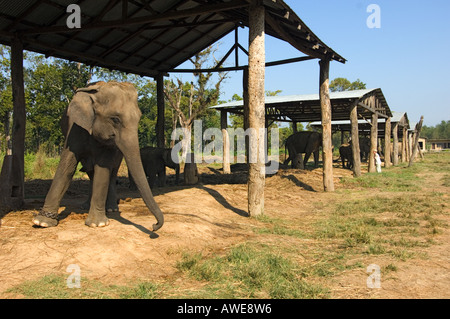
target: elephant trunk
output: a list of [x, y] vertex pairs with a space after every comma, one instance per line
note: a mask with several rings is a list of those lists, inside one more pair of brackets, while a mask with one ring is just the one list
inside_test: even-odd
[[123, 143], [117, 143], [117, 145], [122, 152], [124, 156], [129, 172], [133, 177], [135, 183], [146, 205], [150, 211], [155, 217], [158, 222], [153, 225], [153, 231], [155, 231], [162, 227], [164, 223], [164, 217], [158, 205], [154, 199], [153, 195], [148, 183], [143, 167], [140, 155], [139, 149], [139, 145], [138, 141], [137, 136]]

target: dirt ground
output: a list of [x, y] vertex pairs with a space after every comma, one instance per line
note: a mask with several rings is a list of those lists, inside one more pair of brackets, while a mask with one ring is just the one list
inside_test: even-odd
[[[110, 226], [102, 228], [89, 228], [83, 224], [88, 212], [80, 209], [80, 205], [86, 198], [88, 180], [74, 180], [61, 205], [61, 219], [58, 226], [46, 229], [33, 226], [31, 221], [34, 213], [41, 208], [51, 180], [29, 180], [26, 185], [27, 195], [25, 210], [8, 213], [3, 217], [0, 229], [0, 298], [15, 298], [4, 291], [24, 281], [39, 278], [47, 274], [64, 273], [70, 264], [80, 265], [82, 277], [99, 280], [106, 284], [126, 284], [135, 279], [162, 280], [172, 277], [177, 272], [175, 265], [185, 251], [213, 254], [222, 253], [233, 246], [260, 236], [252, 230], [262, 222], [247, 216], [247, 196], [246, 173], [236, 166], [233, 174], [224, 177], [218, 169], [201, 167], [202, 183], [194, 186], [172, 186], [154, 189], [155, 198], [165, 215], [165, 225], [155, 234], [150, 231], [155, 219], [150, 215], [138, 193], [129, 190], [127, 178], [119, 178], [120, 213], [109, 213]], [[331, 298], [450, 298], [449, 254], [450, 250], [450, 230], [446, 228], [433, 239], [438, 243], [424, 249], [429, 257], [425, 260], [407, 260], [396, 272], [385, 278], [381, 289], [368, 289], [366, 285], [367, 272], [365, 268], [345, 271], [326, 284], [331, 290]], [[289, 217], [293, 222], [306, 223], [315, 220], [314, 209], [318, 202], [342, 201], [343, 194], [322, 192], [322, 169], [308, 170], [280, 170], [277, 174], [266, 179], [265, 198], [265, 213], [272, 217]], [[340, 188], [339, 179], [344, 176], [350, 176], [352, 172], [336, 167], [334, 171], [335, 187]]]

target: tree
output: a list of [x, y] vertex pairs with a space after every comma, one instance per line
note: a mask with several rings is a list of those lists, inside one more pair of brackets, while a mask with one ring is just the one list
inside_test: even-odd
[[46, 148], [46, 152], [56, 152], [63, 142], [63, 136], [60, 127], [60, 119], [65, 109], [75, 93], [76, 89], [86, 86], [92, 77], [92, 69], [84, 64], [53, 58], [45, 58], [41, 55], [28, 53], [27, 58], [28, 66], [25, 70], [26, 104], [27, 112], [27, 132], [26, 149], [36, 151], [42, 146]]
[[13, 107], [12, 100], [12, 90], [10, 74], [10, 49], [6, 46], [0, 45], [0, 138], [0, 144], [1, 146], [0, 151], [6, 152], [7, 149], [11, 150], [10, 139], [10, 129], [11, 115]]
[[[184, 132], [185, 137], [182, 141], [182, 158], [185, 159], [187, 152], [191, 150], [191, 133], [194, 120], [207, 113], [207, 107], [216, 104], [220, 95], [220, 85], [226, 77], [226, 73], [219, 73], [215, 84], [211, 86], [213, 72], [203, 73], [194, 73], [197, 82], [187, 82], [183, 83], [179, 78], [176, 85], [170, 80], [165, 82], [164, 94], [169, 103], [170, 107], [174, 110], [174, 116], [176, 116]], [[194, 69], [202, 69], [204, 65], [209, 59], [214, 50], [210, 47], [195, 55], [191, 61], [194, 65]], [[216, 66], [219, 61], [215, 61]]]
[[333, 92], [338, 92], [354, 90], [366, 89], [366, 84], [359, 80], [358, 78], [356, 81], [352, 82], [345, 78], [340, 77], [333, 80], [332, 80], [329, 86], [330, 91]]
[[422, 127], [421, 136], [430, 139], [450, 139], [450, 120], [446, 121], [442, 120], [441, 123], [440, 123], [435, 126], [427, 127], [429, 126], [424, 126]]

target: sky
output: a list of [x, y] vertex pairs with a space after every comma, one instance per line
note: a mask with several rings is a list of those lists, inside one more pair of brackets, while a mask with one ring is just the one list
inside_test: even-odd
[[[450, 62], [448, 57], [450, 50], [450, 0], [313, 0], [284, 0], [287, 4], [323, 42], [348, 61], [344, 64], [334, 61], [330, 65], [330, 80], [341, 76], [353, 82], [358, 79], [365, 83], [367, 88], [381, 88], [391, 110], [401, 112], [406, 112], [412, 125], [424, 115], [424, 125], [435, 126], [441, 122], [450, 120]], [[319, 93], [319, 70], [318, 59], [307, 61], [266, 68], [265, 83], [266, 91], [282, 90], [279, 95], [307, 94]], [[285, 42], [266, 35], [265, 39], [266, 53], [266, 62], [297, 57], [305, 55]], [[228, 78], [224, 84], [221, 100], [228, 101], [235, 93], [242, 96], [242, 71], [229, 73]], [[219, 59], [234, 45], [234, 32], [220, 40], [216, 45], [218, 50], [216, 55]], [[380, 10], [380, 28], [368, 28], [367, 21], [373, 11], [367, 11], [370, 4], [377, 4]], [[244, 48], [248, 49], [248, 29], [239, 29], [239, 42]], [[242, 53], [239, 57], [240, 65], [248, 65], [248, 57]], [[232, 54], [224, 65], [234, 66], [234, 55]], [[173, 74], [186, 80], [193, 75]]]

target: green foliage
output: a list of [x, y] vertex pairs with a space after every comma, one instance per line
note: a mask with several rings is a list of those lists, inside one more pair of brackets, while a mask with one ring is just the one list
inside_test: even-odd
[[[42, 55], [25, 51], [24, 58], [24, 74], [27, 124], [26, 129], [26, 150], [31, 153], [42, 151], [51, 156], [59, 155], [64, 139], [60, 126], [60, 119], [65, 109], [71, 100], [77, 88], [84, 87], [91, 81], [110, 81], [129, 82], [134, 84], [138, 92], [138, 102], [142, 115], [138, 131], [141, 146], [156, 145], [156, 119], [157, 115], [156, 86], [155, 81], [139, 76], [97, 67], [90, 67], [83, 64], [54, 58], [46, 58]], [[11, 133], [12, 109], [12, 93], [10, 77], [10, 52], [9, 47], [0, 45], [0, 151], [6, 152], [6, 136]], [[196, 101], [195, 108], [202, 103], [208, 106], [216, 103], [220, 93], [220, 82], [210, 88], [209, 83], [212, 79], [213, 74], [198, 74], [199, 83], [195, 92]], [[204, 129], [211, 127], [220, 127], [220, 118], [218, 112], [206, 109], [199, 113], [197, 118], [203, 120]], [[178, 116], [166, 103], [165, 120], [165, 141], [170, 141], [172, 131], [178, 120]], [[208, 61], [213, 49], [209, 48], [198, 54], [199, 59], [194, 61], [200, 66]], [[184, 112], [189, 99], [190, 83], [185, 83], [183, 87], [184, 92], [183, 103]]]
[[61, 147], [63, 143], [63, 136], [60, 127], [60, 119], [65, 109], [72, 98], [77, 88], [86, 86], [92, 76], [90, 68], [82, 64], [53, 58], [46, 59], [41, 55], [29, 54], [28, 66], [25, 71], [26, 101], [27, 113], [27, 135], [26, 148], [30, 151], [36, 151], [42, 146]]
[[340, 78], [336, 78], [330, 82], [329, 88], [331, 92], [338, 92], [354, 90], [366, 89], [366, 84], [361, 81], [358, 78], [355, 82], [350, 82], [348, 79], [339, 77]]
[[430, 139], [450, 139], [450, 120], [446, 121], [442, 120], [441, 123], [433, 127], [424, 126], [422, 127], [421, 136]]

